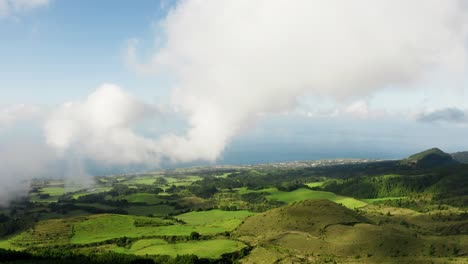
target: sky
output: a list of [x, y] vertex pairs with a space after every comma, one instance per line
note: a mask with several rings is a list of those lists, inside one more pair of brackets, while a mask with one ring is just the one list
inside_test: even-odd
[[243, 164], [300, 160], [342, 158], [396, 159], [432, 147], [439, 147], [448, 152], [468, 150], [468, 85], [467, 58], [468, 8], [463, 1], [344, 0], [312, 1], [150, 0], [133, 1], [113, 0], [92, 1], [42, 0], [0, 0], [0, 158], [0, 174], [5, 186], [19, 186], [18, 179], [26, 180], [45, 175], [80, 179], [92, 175], [123, 171], [205, 164]]
[[[137, 37], [149, 42], [146, 44], [151, 47], [155, 32], [152, 24], [166, 14], [162, 2], [145, 0], [132, 3], [128, 1], [112, 0], [98, 1], [85, 0], [80, 2], [72, 1], [46, 1], [41, 5], [21, 11], [11, 10], [0, 18], [0, 33], [2, 37], [0, 44], [0, 56], [2, 60], [0, 71], [2, 83], [2, 104], [17, 104], [21, 103], [40, 104], [59, 104], [67, 100], [84, 97], [105, 82], [118, 83], [136, 95], [153, 98], [157, 97], [153, 91], [160, 85], [149, 84], [147, 78], [141, 78], [129, 69], [124, 62], [123, 54], [128, 40]], [[165, 78], [158, 78], [157, 83], [163, 83]], [[6, 3], [13, 3], [17, 1], [1, 0]]]

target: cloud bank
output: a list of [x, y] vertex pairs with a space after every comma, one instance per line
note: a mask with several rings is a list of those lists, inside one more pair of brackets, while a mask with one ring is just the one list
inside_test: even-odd
[[[137, 47], [130, 45], [128, 58], [132, 65], [138, 65], [137, 70], [156, 74], [169, 72], [178, 82], [172, 94], [172, 104], [188, 116], [189, 129], [185, 135], [168, 135], [160, 139], [161, 152], [173, 161], [184, 162], [199, 159], [214, 161], [218, 157], [232, 138], [255, 121], [259, 114], [286, 111], [295, 107], [297, 99], [303, 95], [330, 97], [339, 100], [355, 99], [386, 87], [396, 85], [402, 87], [417, 81], [425, 75], [441, 69], [457, 74], [463, 72], [466, 58], [467, 12], [461, 1], [422, 0], [418, 1], [390, 0], [376, 1], [370, 0], [348, 1], [341, 0], [321, 1], [249, 1], [245, 0], [227, 1], [208, 0], [204, 1], [189, 0], [179, 2], [159, 24], [166, 37], [164, 44], [156, 50], [148, 61], [139, 64], [135, 60]], [[366, 105], [359, 104], [348, 108], [349, 113], [366, 114]]]

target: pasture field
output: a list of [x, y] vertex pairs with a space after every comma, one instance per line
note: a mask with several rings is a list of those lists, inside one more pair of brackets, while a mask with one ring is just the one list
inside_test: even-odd
[[77, 199], [82, 196], [86, 196], [86, 195], [99, 193], [111, 191], [112, 187], [97, 187], [95, 188], [94, 188], [77, 192], [73, 193], [72, 197], [73, 199]]
[[[139, 176], [128, 178], [118, 178], [118, 181], [123, 184], [130, 185], [151, 185], [155, 184], [161, 187], [168, 187], [173, 185], [178, 186], [187, 186], [194, 182], [202, 179], [201, 177], [193, 175], [189, 175], [181, 177], [163, 177], [160, 175], [156, 174], [154, 175], [147, 175]], [[162, 177], [165, 183], [163, 184], [158, 183], [158, 179]]]
[[42, 221], [38, 223], [33, 227], [15, 236], [11, 237], [3, 242], [15, 247], [43, 246], [56, 245], [64, 245], [69, 243], [74, 231], [73, 226], [84, 219], [83, 217], [75, 217], [77, 218], [72, 218], [54, 219]]
[[[173, 226], [173, 221], [154, 218], [120, 215], [94, 215], [81, 222], [74, 225], [74, 234], [71, 238], [70, 242], [76, 244], [85, 244], [102, 241], [114, 238], [125, 237], [123, 236], [132, 237], [165, 235], [169, 232], [164, 228], [169, 227], [169, 229], [177, 233], [176, 235], [185, 235], [189, 234], [185, 227]], [[136, 221], [148, 222], [147, 226], [139, 227], [135, 226]]]
[[136, 184], [147, 185], [151, 185], [155, 183], [156, 178], [154, 177], [140, 177], [124, 182], [127, 184]]
[[226, 231], [230, 231], [234, 230], [237, 226], [241, 224], [244, 219], [250, 216], [255, 215], [255, 213], [247, 211], [230, 211], [212, 210], [208, 210], [210, 211], [191, 212], [176, 216], [176, 218], [181, 220], [190, 225], [216, 228], [223, 229]]
[[[236, 227], [229, 221], [224, 225], [218, 222], [205, 224], [180, 224], [170, 220], [165, 220], [158, 218], [143, 217], [120, 215], [98, 215], [90, 216], [87, 220], [74, 225], [74, 234], [71, 239], [71, 243], [81, 244], [85, 244], [102, 241], [114, 238], [125, 237], [123, 236], [136, 238], [144, 236], [188, 236], [193, 232], [197, 232], [203, 235], [212, 235], [228, 231], [227, 227], [232, 228]], [[150, 226], [135, 226], [135, 220], [148, 221]], [[239, 225], [241, 221], [235, 222]]]
[[280, 191], [276, 188], [269, 188], [258, 190], [249, 190], [245, 188], [238, 189], [239, 194], [256, 193], [270, 193], [266, 197], [270, 199], [276, 200], [288, 203], [288, 204], [301, 201], [307, 200], [311, 200], [326, 199], [338, 203], [342, 204], [347, 207], [352, 209], [366, 206], [367, 203], [353, 198], [337, 195], [331, 192], [319, 191], [302, 188], [295, 190], [290, 192]]
[[[43, 202], [45, 203], [56, 202], [60, 196], [66, 193], [65, 187], [61, 186], [52, 186], [50, 187], [43, 187], [38, 189], [39, 193], [30, 193], [29, 197], [31, 201], [36, 202]], [[41, 198], [40, 195], [49, 195], [49, 197], [45, 198]]]
[[163, 187], [168, 187], [173, 185], [178, 186], [188, 186], [192, 184], [194, 182], [201, 180], [202, 178], [198, 176], [188, 175], [190, 176], [178, 177], [179, 178], [171, 177], [165, 177], [165, 178], [167, 181], [167, 185]]
[[226, 178], [232, 173], [224, 173], [222, 174], [214, 176], [217, 178]]
[[153, 236], [188, 236], [193, 232], [197, 232], [203, 235], [212, 235], [234, 230], [241, 223], [243, 219], [254, 213], [244, 211], [230, 212], [226, 212], [218, 210], [213, 210], [213, 212], [195, 212], [181, 215], [179, 219], [183, 219], [188, 224], [181, 224], [169, 219], [143, 217], [131, 215], [116, 215], [108, 214], [79, 217], [47, 220], [38, 223], [33, 228], [23, 232], [7, 240], [1, 242], [0, 247], [8, 248], [15, 247], [22, 247], [34, 245], [39, 246], [71, 244], [86, 244], [98, 242], [116, 238], [125, 237], [135, 238]]
[[341, 196], [335, 194], [330, 192], [310, 190], [308, 189], [301, 188], [294, 191], [289, 192], [285, 192], [281, 191], [272, 192], [267, 196], [269, 199], [273, 199], [285, 202], [290, 204], [291, 203], [307, 200], [312, 200], [325, 199], [344, 205], [344, 206], [352, 209], [366, 206], [367, 203], [353, 198]]
[[65, 188], [63, 187], [45, 187], [40, 189], [40, 192], [44, 194], [49, 194], [51, 196], [59, 196], [64, 194], [65, 192]]
[[174, 243], [169, 243], [161, 239], [143, 239], [135, 242], [132, 245], [129, 249], [120, 247], [115, 247], [111, 250], [115, 251], [113, 252], [140, 255], [169, 255], [174, 257], [178, 255], [189, 255], [193, 254], [204, 258], [217, 259], [223, 254], [238, 251], [245, 247], [245, 244], [239, 241], [223, 239], [218, 239], [202, 241], [194, 241]]
[[322, 181], [320, 182], [314, 182], [304, 184], [311, 188], [316, 187], [320, 187], [327, 181]]

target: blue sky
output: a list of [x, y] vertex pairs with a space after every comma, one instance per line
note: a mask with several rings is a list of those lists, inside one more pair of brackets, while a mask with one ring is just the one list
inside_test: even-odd
[[[339, 32], [314, 39], [317, 33], [308, 35], [291, 28], [282, 29], [301, 9], [307, 10], [311, 3], [301, 2], [305, 8], [291, 9], [278, 6], [259, 6], [240, 1], [244, 4], [210, 1], [199, 7], [196, 1], [186, 1], [178, 6], [175, 1], [69, 0], [30, 0], [35, 5], [14, 9], [15, 0], [6, 0], [10, 7], [0, 11], [0, 140], [7, 142], [19, 133], [47, 139], [46, 143], [64, 153], [77, 151], [74, 146], [91, 137], [93, 144], [80, 148], [84, 157], [108, 164], [124, 165], [141, 159], [147, 163], [147, 154], [155, 152], [173, 161], [172, 165], [196, 162], [249, 163], [304, 159], [337, 158], [400, 158], [419, 150], [437, 146], [449, 151], [468, 150], [465, 134], [467, 130], [468, 88], [465, 67], [457, 68], [465, 55], [466, 42], [438, 40], [432, 45], [426, 41], [435, 37], [415, 25], [415, 34], [420, 37], [414, 46], [423, 51], [414, 52], [414, 62], [404, 52], [391, 57], [392, 45], [375, 50], [375, 57], [371, 56], [376, 38], [364, 36], [366, 42], [352, 35], [348, 47], [327, 43], [348, 35], [339, 23], [323, 23], [327, 32]], [[104, 127], [82, 119], [100, 115], [107, 109], [96, 110], [95, 102], [118, 108], [132, 106], [121, 113], [124, 117]], [[340, 59], [348, 56], [359, 65], [343, 78], [351, 78], [349, 87], [335, 80], [341, 75], [330, 74], [334, 79], [308, 76], [328, 76], [327, 67], [306, 60], [322, 57], [329, 68], [340, 73], [349, 69]], [[141, 148], [142, 144], [158, 146], [135, 150], [135, 156], [112, 159], [92, 148], [102, 143], [110, 149]], [[104, 131], [122, 129], [117, 135], [128, 134], [132, 141], [122, 145], [100, 140]], [[241, 20], [256, 21], [258, 9], [278, 20], [252, 25], [252, 36]], [[384, 39], [391, 19], [381, 19], [369, 31]], [[136, 64], [128, 63], [129, 43], [138, 40]], [[320, 43], [325, 42], [324, 47], [305, 49], [299, 53], [294, 50], [306, 43]], [[415, 14], [409, 18], [425, 22], [426, 16], [418, 13], [418, 8], [402, 6]], [[54, 134], [42, 127], [70, 126], [69, 130]], [[455, 29], [440, 27], [438, 34], [463, 34]], [[457, 12], [440, 14], [441, 20], [464, 15]], [[331, 82], [334, 87], [304, 89], [304, 84], [328, 86]], [[141, 116], [137, 104], [145, 104], [150, 111]], [[364, 45], [358, 57], [352, 49], [355, 43]], [[396, 45], [407, 40], [405, 35], [395, 35]], [[210, 86], [228, 82], [227, 87], [216, 90]], [[286, 65], [305, 65], [290, 72]], [[384, 62], [374, 70], [369, 62]], [[359, 14], [360, 9], [352, 7], [349, 15]], [[284, 81], [292, 87], [275, 86]], [[427, 66], [424, 58], [435, 57]], [[115, 94], [118, 101], [105, 101]], [[324, 13], [334, 9], [324, 4]], [[311, 68], [310, 74], [300, 72], [307, 67]], [[401, 58], [401, 70], [398, 63], [394, 65], [396, 58]], [[116, 119], [112, 111], [105, 118]], [[272, 35], [276, 41], [263, 42]], [[85, 98], [94, 94], [95, 101]], [[438, 66], [449, 64], [448, 70]], [[116, 85], [102, 88], [104, 83]], [[395, 14], [402, 7], [395, 5]], [[327, 45], [336, 49], [327, 52]], [[311, 20], [312, 29], [317, 21]], [[278, 54], [278, 59], [268, 61]], [[72, 100], [73, 106], [65, 105]], [[343, 68], [334, 66], [343, 63]]]
[[122, 55], [128, 39], [137, 37], [150, 46], [155, 33], [152, 24], [166, 14], [159, 1], [138, 1], [134, 2], [117, 0], [94, 1], [86, 0], [83, 1], [52, 1], [46, 6], [25, 12], [13, 14], [0, 20], [0, 33], [2, 37], [0, 44], [0, 56], [2, 60], [0, 71], [2, 103], [32, 103], [59, 104], [66, 100], [84, 97], [103, 82], [119, 83], [136, 94], [148, 96], [149, 85], [154, 92], [154, 82], [149, 83], [128, 69], [123, 61]]

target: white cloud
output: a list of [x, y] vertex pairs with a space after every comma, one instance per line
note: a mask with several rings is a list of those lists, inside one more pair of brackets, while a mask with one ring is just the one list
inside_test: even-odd
[[456, 74], [463, 72], [466, 57], [467, 13], [461, 1], [420, 0], [416, 1], [392, 0], [367, 0], [351, 1], [341, 0], [319, 1], [300, 0], [252, 1], [245, 0], [225, 1], [209, 0], [205, 1], [187, 0], [178, 3], [159, 24], [167, 38], [161, 48], [157, 49], [146, 64], [135, 64], [136, 52], [134, 44], [129, 46], [129, 59], [139, 71], [161, 73], [170, 72], [178, 81], [172, 96], [173, 105], [188, 115], [190, 129], [182, 136], [169, 135], [161, 139], [164, 154], [176, 161], [189, 161], [197, 159], [215, 160], [234, 136], [257, 119], [259, 113], [281, 112], [293, 109], [298, 98], [305, 95], [331, 97], [337, 99], [350, 98], [358, 102], [343, 111], [349, 114], [362, 116], [368, 114], [369, 107], [358, 100], [363, 96], [390, 85], [403, 87], [440, 68]]
[[33, 105], [19, 104], [15, 104], [17, 105], [12, 105], [0, 108], [0, 130], [7, 128], [14, 125], [15, 123], [25, 121], [31, 121], [37, 119], [43, 115], [43, 108]]
[[46, 6], [50, 3], [50, 0], [0, 0], [0, 17], [12, 15], [30, 10]]
[[365, 118], [369, 116], [370, 112], [369, 107], [366, 101], [361, 100], [356, 102], [355, 102], [350, 105], [344, 109], [344, 113], [349, 115], [361, 118]]
[[65, 155], [72, 153], [81, 157], [93, 159], [100, 162], [112, 164], [125, 164], [149, 162], [157, 162], [159, 158], [159, 153], [155, 153], [154, 141], [136, 135], [132, 129], [137, 122], [155, 110], [125, 92], [117, 86], [110, 84], [104, 84], [91, 94], [84, 101], [70, 102], [66, 103], [51, 113], [45, 124], [45, 132], [47, 143]]

